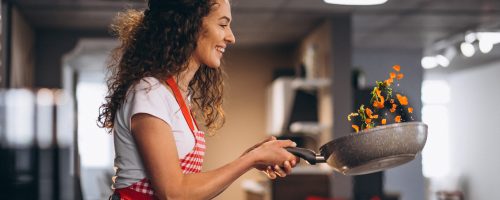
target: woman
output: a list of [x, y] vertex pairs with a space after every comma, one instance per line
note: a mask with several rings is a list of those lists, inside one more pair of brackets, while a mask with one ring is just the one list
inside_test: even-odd
[[[219, 194], [240, 176], [252, 168], [264, 170], [270, 178], [288, 175], [299, 159], [288, 152], [283, 148], [296, 145], [291, 141], [271, 138], [247, 150], [243, 155], [216, 170], [200, 173], [205, 147], [204, 133], [200, 131], [192, 114], [199, 113], [210, 133], [223, 126], [224, 118], [222, 107], [223, 84], [222, 79], [221, 59], [228, 44], [236, 43], [230, 27], [231, 19], [229, 0], [150, 0], [145, 11], [129, 11], [119, 14], [113, 27], [122, 44], [113, 52], [115, 62], [110, 65], [113, 74], [108, 81], [109, 92], [105, 103], [101, 107], [99, 118], [99, 125], [113, 131], [116, 155], [115, 161], [116, 173], [113, 186], [115, 190], [112, 199], [210, 199]], [[191, 112], [192, 108], [198, 112]]]

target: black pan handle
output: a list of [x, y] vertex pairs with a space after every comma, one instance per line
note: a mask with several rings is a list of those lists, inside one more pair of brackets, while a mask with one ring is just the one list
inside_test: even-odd
[[325, 162], [325, 157], [318, 154], [317, 154], [313, 151], [308, 149], [296, 147], [286, 147], [285, 149], [296, 156], [301, 158], [307, 161], [309, 164], [314, 165], [317, 163]]

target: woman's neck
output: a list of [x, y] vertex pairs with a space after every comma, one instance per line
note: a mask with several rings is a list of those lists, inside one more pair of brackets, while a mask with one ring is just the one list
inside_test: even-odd
[[199, 68], [199, 64], [198, 64], [195, 62], [190, 62], [190, 63], [188, 66], [187, 70], [184, 71], [180, 73], [177, 77], [177, 82], [179, 89], [185, 92], [188, 89], [190, 81], [192, 80], [195, 74]]

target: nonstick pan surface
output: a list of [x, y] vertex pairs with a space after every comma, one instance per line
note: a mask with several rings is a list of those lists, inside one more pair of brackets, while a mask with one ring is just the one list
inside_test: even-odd
[[358, 175], [376, 172], [401, 165], [414, 159], [418, 153], [422, 150], [426, 142], [428, 128], [426, 124], [419, 122], [406, 122], [376, 127], [371, 129], [365, 130], [335, 139], [327, 143], [320, 147], [320, 153], [318, 154], [311, 150], [295, 147], [286, 149], [295, 155], [304, 159], [311, 164], [326, 162], [335, 170], [345, 175]]

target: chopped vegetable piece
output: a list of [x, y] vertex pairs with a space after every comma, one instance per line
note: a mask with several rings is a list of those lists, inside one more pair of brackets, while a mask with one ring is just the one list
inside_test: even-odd
[[394, 120], [395, 120], [396, 124], [397, 123], [401, 122], [401, 116], [399, 115], [397, 116], [396, 116]]
[[396, 104], [392, 104], [392, 106], [390, 110], [391, 113], [394, 113], [396, 111], [397, 105]]
[[400, 66], [398, 65], [394, 65], [393, 68], [395, 71], [399, 72], [400, 70]]
[[372, 125], [371, 124], [367, 124], [367, 127], [366, 125], [365, 130], [368, 129], [372, 128]]
[[392, 79], [396, 78], [396, 73], [392, 72], [390, 74], [390, 79]]
[[[347, 117], [349, 121], [352, 121], [352, 127], [357, 133], [360, 130], [364, 130], [372, 128], [379, 124], [385, 125], [388, 123], [387, 120], [388, 114], [387, 110], [384, 110], [386, 103], [388, 106], [390, 105], [389, 111], [398, 116], [394, 117], [394, 122], [398, 123], [408, 118], [402, 119], [402, 116], [395, 112], [398, 108], [402, 111], [408, 103], [408, 98], [400, 94], [396, 94], [396, 98], [393, 97], [393, 88], [389, 87], [395, 82], [398, 83], [395, 85], [399, 86], [399, 80], [403, 79], [406, 76], [400, 72], [401, 68], [399, 65], [395, 65], [392, 67], [394, 71], [389, 73], [389, 78], [383, 81], [376, 81], [376, 85], [371, 92], [371, 97], [369, 106], [361, 105], [360, 107], [356, 112], [350, 113]], [[413, 107], [407, 107], [408, 113], [413, 113]], [[380, 121], [375, 122], [374, 119], [379, 119], [379, 115], [383, 116]], [[414, 120], [410, 115], [408, 119]], [[353, 118], [357, 118], [358, 119], [353, 121]]]
[[359, 116], [359, 114], [357, 113], [352, 113], [348, 115], [348, 121], [351, 121], [351, 118], [355, 116]]
[[399, 94], [396, 94], [398, 100], [401, 105], [408, 105], [408, 100], [406, 96], [403, 96]]
[[384, 108], [384, 103], [382, 102], [377, 101], [373, 103], [373, 107], [380, 109]]
[[390, 78], [386, 80], [385, 83], [388, 87], [389, 86], [393, 83], [393, 79], [390, 79]]
[[355, 125], [352, 125], [352, 128], [357, 132], [359, 132], [359, 126]]
[[373, 118], [371, 117], [373, 112], [372, 111], [370, 108], [366, 108], [365, 111], [369, 118]]

